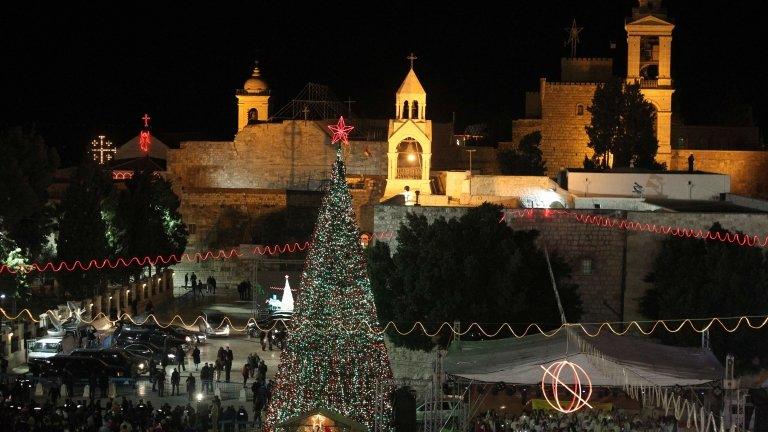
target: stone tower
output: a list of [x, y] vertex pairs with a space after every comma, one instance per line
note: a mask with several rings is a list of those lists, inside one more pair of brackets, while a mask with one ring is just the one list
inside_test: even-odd
[[627, 83], [640, 83], [643, 96], [652, 103], [656, 110], [656, 134], [659, 146], [656, 160], [670, 165], [671, 140], [672, 95], [674, 91], [670, 68], [671, 62], [671, 51], [672, 33], [674, 26], [660, 7], [661, 0], [639, 0], [639, 7], [633, 9], [631, 21], [625, 24], [628, 41], [628, 48]]
[[384, 198], [388, 198], [403, 192], [407, 185], [412, 193], [418, 191], [422, 194], [431, 194], [430, 179], [432, 131], [432, 122], [426, 119], [426, 93], [413, 68], [413, 61], [415, 57], [410, 55], [411, 66], [404, 80], [398, 89], [395, 96], [395, 118], [389, 121], [388, 130], [388, 164], [386, 188]]
[[238, 107], [238, 132], [249, 124], [253, 124], [259, 121], [267, 121], [269, 118], [269, 90], [267, 84], [261, 77], [257, 61], [251, 76], [244, 84], [243, 89], [237, 90], [236, 94]]

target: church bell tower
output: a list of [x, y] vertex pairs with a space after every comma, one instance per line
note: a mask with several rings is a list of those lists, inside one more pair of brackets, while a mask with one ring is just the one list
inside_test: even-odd
[[410, 68], [404, 80], [398, 89], [395, 96], [395, 118], [389, 121], [388, 132], [388, 166], [386, 187], [384, 195], [384, 199], [403, 193], [407, 188], [412, 193], [431, 194], [430, 176], [431, 160], [432, 122], [426, 119], [426, 93], [413, 68], [413, 62], [416, 58], [412, 53], [408, 58], [410, 62]]
[[257, 61], [252, 72], [251, 76], [244, 84], [243, 89], [237, 90], [236, 94], [238, 109], [238, 132], [248, 125], [263, 121], [269, 120], [269, 89], [266, 83], [261, 77], [259, 66]]
[[671, 48], [673, 25], [660, 5], [661, 0], [639, 0], [639, 6], [634, 8], [631, 20], [625, 24], [628, 46], [627, 83], [639, 83], [644, 97], [651, 102], [656, 110], [656, 135], [659, 146], [656, 160], [665, 163], [669, 166], [671, 153], [671, 128], [673, 83], [671, 75]]

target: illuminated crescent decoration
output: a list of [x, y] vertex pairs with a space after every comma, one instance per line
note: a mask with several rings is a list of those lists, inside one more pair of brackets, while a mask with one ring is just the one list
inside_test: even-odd
[[[566, 414], [575, 412], [585, 406], [593, 408], [588, 402], [592, 393], [592, 385], [589, 377], [582, 367], [566, 360], [562, 360], [551, 364], [547, 367], [541, 366], [544, 371], [541, 383], [541, 390], [546, 400], [552, 408]], [[564, 390], [570, 396], [570, 400], [560, 400], [559, 395], [559, 390]], [[582, 396], [582, 392], [586, 392], [586, 397]], [[571, 386], [566, 382], [572, 382]]]

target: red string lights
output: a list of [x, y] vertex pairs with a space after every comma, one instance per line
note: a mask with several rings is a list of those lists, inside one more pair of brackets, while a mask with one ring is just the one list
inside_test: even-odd
[[345, 145], [349, 145], [348, 138], [348, 133], [355, 128], [352, 126], [346, 126], [343, 116], [340, 116], [338, 121], [336, 125], [329, 125], [328, 128], [334, 133], [331, 140], [333, 144], [340, 141]]
[[[623, 219], [556, 209], [516, 209], [514, 210], [503, 210], [499, 223], [505, 222], [510, 218], [533, 218], [539, 215], [545, 218], [558, 219], [570, 219], [580, 223], [593, 225], [599, 227], [641, 232], [685, 238], [691, 238], [724, 242], [747, 247], [768, 247], [768, 235], [762, 236], [752, 234], [715, 232], [706, 230], [639, 222]], [[240, 258], [243, 254], [236, 249], [231, 250], [203, 251], [195, 253], [186, 253], [179, 255], [134, 257], [110, 259], [95, 259], [88, 261], [34, 263], [18, 268], [10, 268], [4, 264], [0, 264], [0, 274], [36, 271], [40, 272], [51, 271], [55, 272], [124, 267], [139, 265], [175, 264], [184, 261], [202, 261], [210, 259], [230, 259], [235, 256]], [[272, 255], [302, 251], [308, 247], [309, 242], [259, 247], [250, 252], [254, 255]], [[381, 240], [389, 240], [395, 235], [392, 231], [373, 233], [372, 237]]]
[[[33, 271], [43, 272], [50, 271], [54, 272], [79, 270], [84, 271], [95, 269], [126, 267], [133, 265], [160, 265], [176, 264], [183, 261], [205, 261], [211, 259], [230, 259], [234, 257], [241, 257], [245, 254], [236, 249], [228, 250], [206, 251], [192, 253], [184, 253], [179, 255], [157, 256], [153, 257], [149, 256], [111, 259], [107, 258], [99, 260], [95, 259], [85, 262], [78, 260], [71, 262], [62, 261], [58, 262], [36, 263], [26, 265], [22, 268], [11, 268], [4, 264], [0, 266], [0, 274], [5, 273], [15, 274], [19, 272], [25, 273]], [[285, 253], [293, 253], [305, 250], [309, 247], [309, 242], [299, 242], [281, 245], [265, 246], [258, 246], [248, 252], [254, 255], [275, 255]]]
[[692, 238], [706, 240], [711, 240], [730, 243], [741, 246], [756, 247], [768, 247], [768, 235], [762, 236], [752, 234], [715, 232], [701, 229], [677, 227], [658, 224], [639, 222], [623, 219], [556, 209], [523, 209], [521, 210], [503, 210], [499, 222], [505, 222], [509, 217], [520, 218], [532, 218], [538, 213], [547, 218], [556, 218], [571, 219], [581, 223], [594, 225], [605, 228], [614, 228], [623, 230], [645, 232], [662, 235], [667, 235], [684, 238]]

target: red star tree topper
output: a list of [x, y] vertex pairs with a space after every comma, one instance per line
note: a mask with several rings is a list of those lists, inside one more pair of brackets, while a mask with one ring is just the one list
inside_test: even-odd
[[340, 141], [347, 146], [349, 144], [348, 137], [349, 132], [355, 128], [352, 126], [347, 126], [342, 115], [340, 117], [336, 125], [329, 125], [328, 127], [333, 133], [332, 140], [332, 144]]

